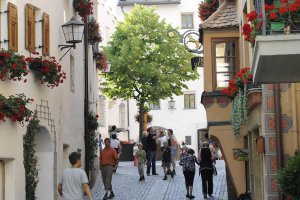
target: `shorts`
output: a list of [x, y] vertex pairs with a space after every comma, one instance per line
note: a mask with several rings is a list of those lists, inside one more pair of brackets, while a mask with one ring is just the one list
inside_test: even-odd
[[170, 168], [171, 164], [171, 162], [162, 162], [162, 167], [165, 167]]

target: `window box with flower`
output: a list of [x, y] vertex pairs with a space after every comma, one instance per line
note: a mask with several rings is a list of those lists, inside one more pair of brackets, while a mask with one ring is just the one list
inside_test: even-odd
[[29, 65], [29, 68], [33, 70], [35, 73], [37, 77], [41, 82], [42, 84], [46, 82], [48, 87], [52, 88], [56, 87], [61, 83], [63, 83], [63, 79], [66, 79], [66, 73], [62, 71], [62, 67], [55, 59], [55, 57], [51, 57], [43, 58], [42, 56], [38, 56], [39, 55], [36, 51], [34, 54], [39, 57], [30, 58], [32, 57], [25, 58]]
[[198, 10], [199, 18], [203, 21], [204, 21], [210, 17], [218, 8], [219, 6], [219, 2], [223, 2], [224, 1], [214, 0], [206, 0], [202, 1], [199, 5]]
[[[5, 81], [7, 77], [7, 79], [15, 81], [20, 81], [24, 78], [23, 77], [28, 75], [29, 71], [27, 68], [26, 62], [25, 61], [25, 57], [22, 55], [17, 54], [14, 52], [9, 50], [5, 50], [1, 49], [0, 52], [0, 80]], [[23, 81], [25, 82], [28, 80], [26, 79]]]
[[0, 94], [0, 121], [1, 121], [5, 122], [7, 118], [11, 120], [13, 122], [18, 122], [22, 124], [24, 124], [24, 122], [28, 122], [33, 112], [26, 107], [29, 103], [33, 101], [33, 99], [27, 98], [24, 94], [12, 95], [7, 98]]
[[85, 18], [89, 15], [93, 14], [92, 9], [93, 11], [93, 3], [88, 0], [74, 0], [73, 2], [73, 6], [74, 8], [82, 18], [82, 20], [83, 22]]
[[229, 86], [221, 91], [228, 96], [232, 99], [232, 126], [234, 135], [239, 135], [240, 133], [240, 129], [241, 125], [247, 122], [248, 112], [248, 103], [246, 93], [247, 95], [247, 90], [248, 86], [252, 80], [252, 75], [250, 72], [250, 68], [245, 67], [240, 70], [236, 75], [234, 79], [229, 81]]

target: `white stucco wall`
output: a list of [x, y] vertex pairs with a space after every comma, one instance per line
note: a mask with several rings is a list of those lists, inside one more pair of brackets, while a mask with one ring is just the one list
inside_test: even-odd
[[[10, 81], [8, 80], [0, 82], [0, 93], [7, 97], [14, 94], [23, 93], [27, 96], [35, 100], [29, 107], [31, 110], [35, 110], [37, 105], [41, 105], [41, 100], [48, 102], [49, 111], [51, 114], [50, 118], [54, 120], [52, 131], [48, 120], [41, 119], [41, 125], [48, 129], [54, 145], [56, 139], [56, 147], [58, 164], [54, 167], [54, 174], [57, 174], [54, 180], [61, 176], [66, 157], [63, 157], [63, 144], [69, 144], [68, 152], [76, 151], [78, 149], [82, 149], [82, 160], [84, 164], [84, 54], [83, 43], [76, 44], [76, 49], [71, 50], [61, 61], [62, 68], [67, 74], [67, 79], [57, 88], [51, 89], [39, 83], [35, 78], [32, 72], [26, 77], [28, 79], [27, 83]], [[0, 122], [0, 160], [5, 160], [5, 177], [5, 200], [25, 199], [25, 182], [23, 160], [23, 136], [26, 132], [26, 124], [23, 128], [20, 124], [10, 122], [8, 119], [7, 122]], [[55, 56], [58, 60], [68, 49], [61, 51], [58, 47], [59, 44], [65, 44], [65, 40], [61, 29], [61, 25], [68, 21], [73, 16], [77, 16], [77, 20], [81, 20], [74, 10], [72, 4], [73, 0], [53, 0], [49, 1], [33, 0], [11, 0], [18, 8], [18, 39], [19, 53], [29, 57], [29, 53], [25, 48], [25, 7], [26, 3], [30, 3], [39, 9], [37, 11], [36, 20], [40, 20], [43, 12], [49, 14], [50, 18], [50, 55]], [[98, 95], [97, 88], [97, 73], [93, 62], [91, 46], [89, 46], [89, 96], [92, 109], [96, 109]], [[1, 14], [1, 40], [7, 39], [7, 14]], [[74, 56], [74, 80], [75, 92], [70, 91], [70, 55]], [[36, 46], [41, 45], [41, 23], [36, 23]], [[1, 11], [5, 10], [9, 1], [3, 0], [1, 3]], [[7, 49], [7, 43], [2, 43], [1, 48]], [[36, 51], [41, 53], [41, 49], [36, 49]], [[95, 14], [98, 11], [94, 10]]]

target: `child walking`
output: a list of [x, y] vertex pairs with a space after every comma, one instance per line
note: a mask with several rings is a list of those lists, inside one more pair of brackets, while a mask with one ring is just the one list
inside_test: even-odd
[[136, 155], [138, 162], [138, 172], [140, 176], [139, 182], [140, 181], [145, 180], [144, 173], [144, 164], [146, 161], [146, 154], [145, 150], [141, 149], [143, 148], [143, 146], [140, 142], [138, 145], [138, 152], [137, 150]]
[[187, 192], [186, 197], [190, 199], [194, 199], [196, 197], [192, 195], [194, 178], [195, 174], [195, 164], [196, 162], [199, 166], [199, 163], [195, 155], [193, 154], [195, 153], [193, 149], [188, 149], [187, 154], [183, 155], [180, 161], [179, 165], [181, 165], [183, 170], [183, 173], [185, 178], [186, 190]]
[[[171, 165], [171, 150], [169, 146], [168, 145], [168, 141], [164, 141], [163, 143], [163, 147], [161, 148], [162, 154], [162, 165], [165, 176], [164, 176], [163, 180], [167, 180], [167, 171], [171, 171], [170, 167]], [[172, 171], [171, 174], [172, 179], [174, 175]]]

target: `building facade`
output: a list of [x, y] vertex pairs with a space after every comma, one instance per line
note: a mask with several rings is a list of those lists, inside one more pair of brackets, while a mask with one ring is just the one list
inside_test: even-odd
[[[267, 200], [282, 199], [282, 195], [276, 181], [277, 170], [283, 167], [288, 159], [293, 156], [295, 151], [299, 151], [299, 139], [298, 124], [299, 118], [297, 114], [299, 99], [297, 91], [298, 83], [287, 83], [290, 82], [299, 82], [295, 78], [297, 70], [292, 73], [288, 69], [295, 67], [295, 61], [286, 55], [298, 56], [296, 44], [298, 36], [296, 31], [289, 31], [291, 27], [287, 23], [284, 30], [276, 32], [267, 24], [267, 35], [263, 35], [263, 26], [259, 28], [256, 36], [253, 40], [245, 34], [247, 26], [242, 25], [249, 22], [250, 28], [255, 26], [255, 21], [248, 22], [250, 17], [247, 13], [256, 12], [254, 19], [263, 15], [259, 1], [249, 0], [245, 1], [225, 0], [218, 10], [200, 25], [200, 32], [203, 36], [204, 52], [204, 76], [205, 82], [204, 87], [205, 91], [202, 95], [202, 103], [206, 110], [208, 119], [208, 131], [211, 138], [220, 141], [222, 152], [226, 163], [229, 199], [233, 199], [249, 190], [252, 198], [258, 200], [262, 199]], [[246, 84], [247, 117], [246, 121], [239, 125], [239, 132], [235, 131], [234, 113], [237, 109], [233, 104], [235, 97], [226, 95], [221, 91], [228, 86], [230, 81], [236, 78], [236, 73], [245, 67], [250, 67], [253, 74], [254, 84]], [[236, 152], [242, 152], [246, 155], [242, 160]], [[276, 1], [266, 1], [269, 5], [279, 3]], [[282, 59], [286, 64], [278, 63], [278, 58]], [[265, 73], [272, 70], [272, 74]]]
[[[66, 79], [56, 87], [52, 89], [41, 83], [32, 70], [25, 78], [26, 80], [17, 81], [9, 80], [1, 81], [0, 94], [8, 98], [8, 96], [23, 93], [28, 97], [35, 100], [27, 107], [34, 112], [36, 109], [41, 128], [35, 137], [38, 175], [39, 180], [36, 193], [37, 199], [57, 199], [59, 196], [57, 192], [57, 182], [62, 173], [65, 168], [70, 167], [68, 159], [69, 152], [78, 151], [82, 153], [82, 164], [85, 160], [84, 125], [84, 47], [83, 42], [76, 44], [76, 49], [72, 49], [63, 57], [67, 49], [61, 51], [58, 45], [66, 44], [63, 32], [61, 26], [75, 16], [80, 22], [81, 18], [74, 9], [72, 0], [56, 0], [50, 1], [28, 0], [5, 0], [1, 2], [1, 13], [0, 17], [1, 23], [1, 47], [5, 50], [9, 49], [26, 57], [34, 57], [33, 52], [37, 52], [41, 55], [54, 57], [61, 64], [63, 72], [66, 72]], [[25, 199], [25, 172], [23, 164], [23, 137], [26, 133], [27, 129], [27, 123], [23, 126], [17, 122], [8, 119], [0, 122], [0, 200], [8, 200]], [[98, 78], [92, 55], [92, 48], [89, 44], [89, 54], [88, 58], [89, 66], [89, 79], [88, 83], [90, 107], [91, 110], [96, 110], [98, 99], [98, 90], [97, 86]], [[98, 12], [94, 9], [95, 17]]]

